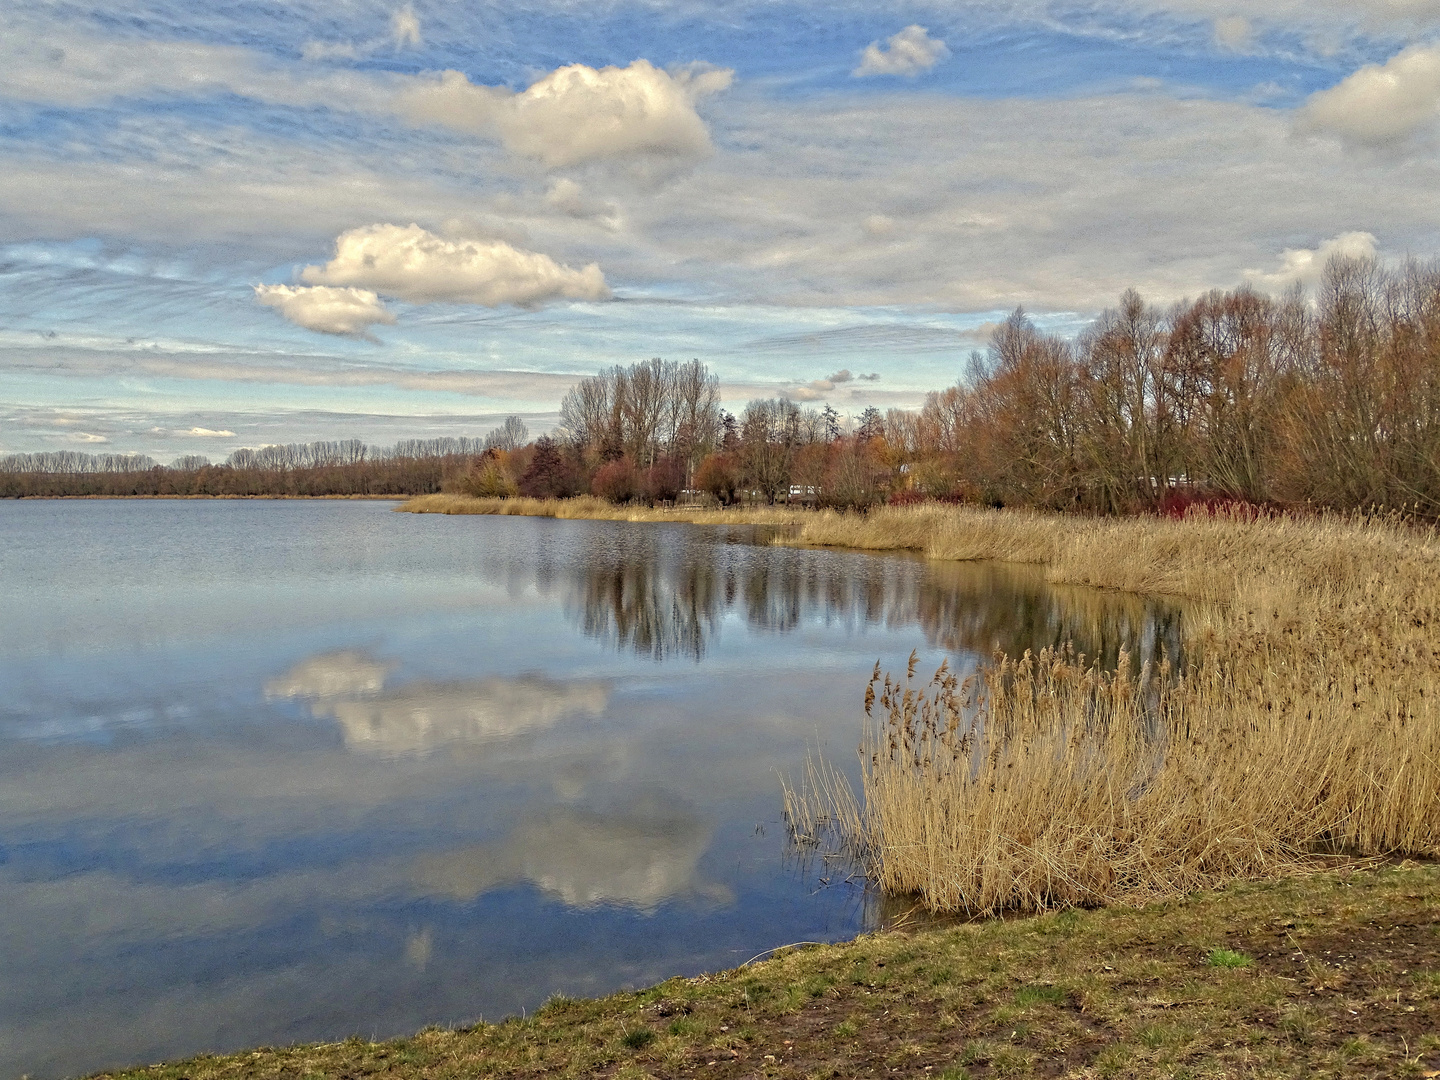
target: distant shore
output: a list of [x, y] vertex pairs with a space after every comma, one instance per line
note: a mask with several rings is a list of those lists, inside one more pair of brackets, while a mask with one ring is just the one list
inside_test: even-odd
[[145, 494], [123, 495], [97, 494], [43, 494], [0, 497], [20, 501], [176, 501], [199, 500], [267, 500], [314, 501], [350, 500], [402, 502], [415, 496], [400, 494], [330, 494], [308, 495], [270, 494]]

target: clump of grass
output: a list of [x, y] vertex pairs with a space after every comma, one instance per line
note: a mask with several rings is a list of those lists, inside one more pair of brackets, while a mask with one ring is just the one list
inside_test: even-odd
[[622, 1043], [629, 1049], [639, 1051], [650, 1045], [656, 1038], [655, 1032], [647, 1027], [638, 1027], [625, 1033], [622, 1037]]
[[1212, 967], [1236, 969], [1246, 967], [1253, 963], [1252, 958], [1240, 952], [1218, 946], [1208, 952], [1206, 959], [1207, 964]]

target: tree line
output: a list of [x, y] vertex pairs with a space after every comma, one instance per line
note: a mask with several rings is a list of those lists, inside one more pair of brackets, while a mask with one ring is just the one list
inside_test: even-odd
[[1388, 269], [1369, 259], [1335, 257], [1326, 266], [1313, 302], [1297, 288], [1275, 298], [1246, 287], [1161, 308], [1131, 290], [1074, 340], [1044, 333], [1019, 308], [999, 327], [953, 386], [929, 394], [920, 410], [866, 410], [856, 418], [778, 398], [751, 400], [737, 416], [721, 408], [717, 381], [702, 362], [651, 361], [609, 368], [579, 382], [562, 400], [559, 428], [532, 441], [521, 419], [513, 416], [484, 439], [409, 440], [381, 450], [354, 441], [298, 444], [237, 451], [222, 466], [187, 457], [164, 469], [145, 457], [64, 453], [0, 458], [0, 494], [416, 494], [445, 490], [482, 496], [594, 494], [618, 502], [705, 498], [862, 508], [879, 502], [930, 499], [1109, 513], [1175, 509], [1197, 499], [1342, 509], [1389, 508], [1440, 518], [1440, 266], [1414, 262]]
[[995, 331], [986, 354], [973, 356], [967, 379], [929, 397], [920, 413], [887, 417], [886, 436], [897, 456], [915, 463], [910, 485], [918, 492], [967, 500], [1113, 513], [1150, 509], [1192, 498], [1222, 498], [1258, 504], [1305, 505], [1339, 509], [1387, 508], [1440, 517], [1440, 266], [1411, 263], [1389, 270], [1372, 260], [1338, 257], [1326, 264], [1313, 305], [1297, 288], [1276, 299], [1248, 288], [1215, 292], [1162, 311], [1130, 290], [1074, 342], [1043, 334], [1019, 310]]
[[90, 454], [68, 451], [0, 456], [0, 497], [49, 496], [232, 496], [411, 495], [437, 492], [486, 453], [513, 450], [529, 436], [522, 421], [512, 416], [486, 438], [403, 439], [390, 447], [369, 446], [358, 440], [322, 441], [238, 449], [218, 465], [201, 455], [183, 455], [164, 467], [147, 455]]
[[999, 326], [953, 387], [930, 393], [919, 410], [873, 410], [842, 420], [830, 406], [818, 411], [783, 398], [752, 400], [737, 418], [719, 408], [713, 380], [699, 363], [615, 368], [582, 382], [566, 397], [560, 431], [515, 455], [498, 454], [460, 479], [459, 488], [477, 494], [567, 495], [586, 491], [618, 501], [672, 499], [685, 490], [719, 500], [797, 501], [845, 508], [924, 498], [1100, 513], [1176, 510], [1198, 499], [1349, 510], [1383, 508], [1440, 518], [1440, 266], [1415, 262], [1388, 269], [1371, 259], [1335, 257], [1326, 265], [1313, 302], [1298, 287], [1276, 298], [1244, 286], [1161, 308], [1131, 290], [1074, 340], [1042, 332], [1019, 308]]

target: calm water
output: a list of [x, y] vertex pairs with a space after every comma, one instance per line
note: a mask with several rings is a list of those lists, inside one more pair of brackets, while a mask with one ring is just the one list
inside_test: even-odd
[[914, 648], [931, 669], [945, 657], [966, 670], [997, 645], [1014, 651], [1072, 638], [1084, 649], [1150, 648], [1173, 631], [1173, 616], [1128, 599], [1046, 589], [1034, 574], [913, 559], [755, 546], [748, 531], [527, 519], [399, 515], [380, 502], [0, 502], [0, 1077], [48, 1078], [198, 1052], [359, 1034], [381, 1036], [532, 1009], [553, 993], [590, 994], [736, 964], [779, 943], [849, 937], [882, 915], [859, 885], [831, 883], [786, 852], [777, 781], [817, 742], [843, 763], [854, 759], [863, 689], [875, 660], [898, 670]]

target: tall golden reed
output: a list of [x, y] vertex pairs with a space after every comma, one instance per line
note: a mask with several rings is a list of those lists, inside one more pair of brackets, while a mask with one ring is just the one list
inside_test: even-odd
[[861, 800], [832, 768], [812, 761], [798, 790], [786, 789], [787, 816], [798, 836], [835, 826], [886, 892], [918, 894], [931, 909], [981, 914], [1140, 899], [1292, 870], [1319, 852], [1440, 854], [1440, 640], [1440, 550], [1434, 534], [1392, 520], [1208, 517], [1108, 520], [923, 507], [881, 511], [866, 519], [818, 518], [801, 530], [805, 542], [920, 548], [934, 557], [1001, 558], [1043, 563], [1052, 581], [1170, 594], [1200, 601], [1186, 625], [1187, 670], [1104, 671], [1069, 652], [1003, 657], [963, 684], [944, 667], [926, 687], [914, 684], [914, 658], [902, 681], [876, 671], [868, 692]]

